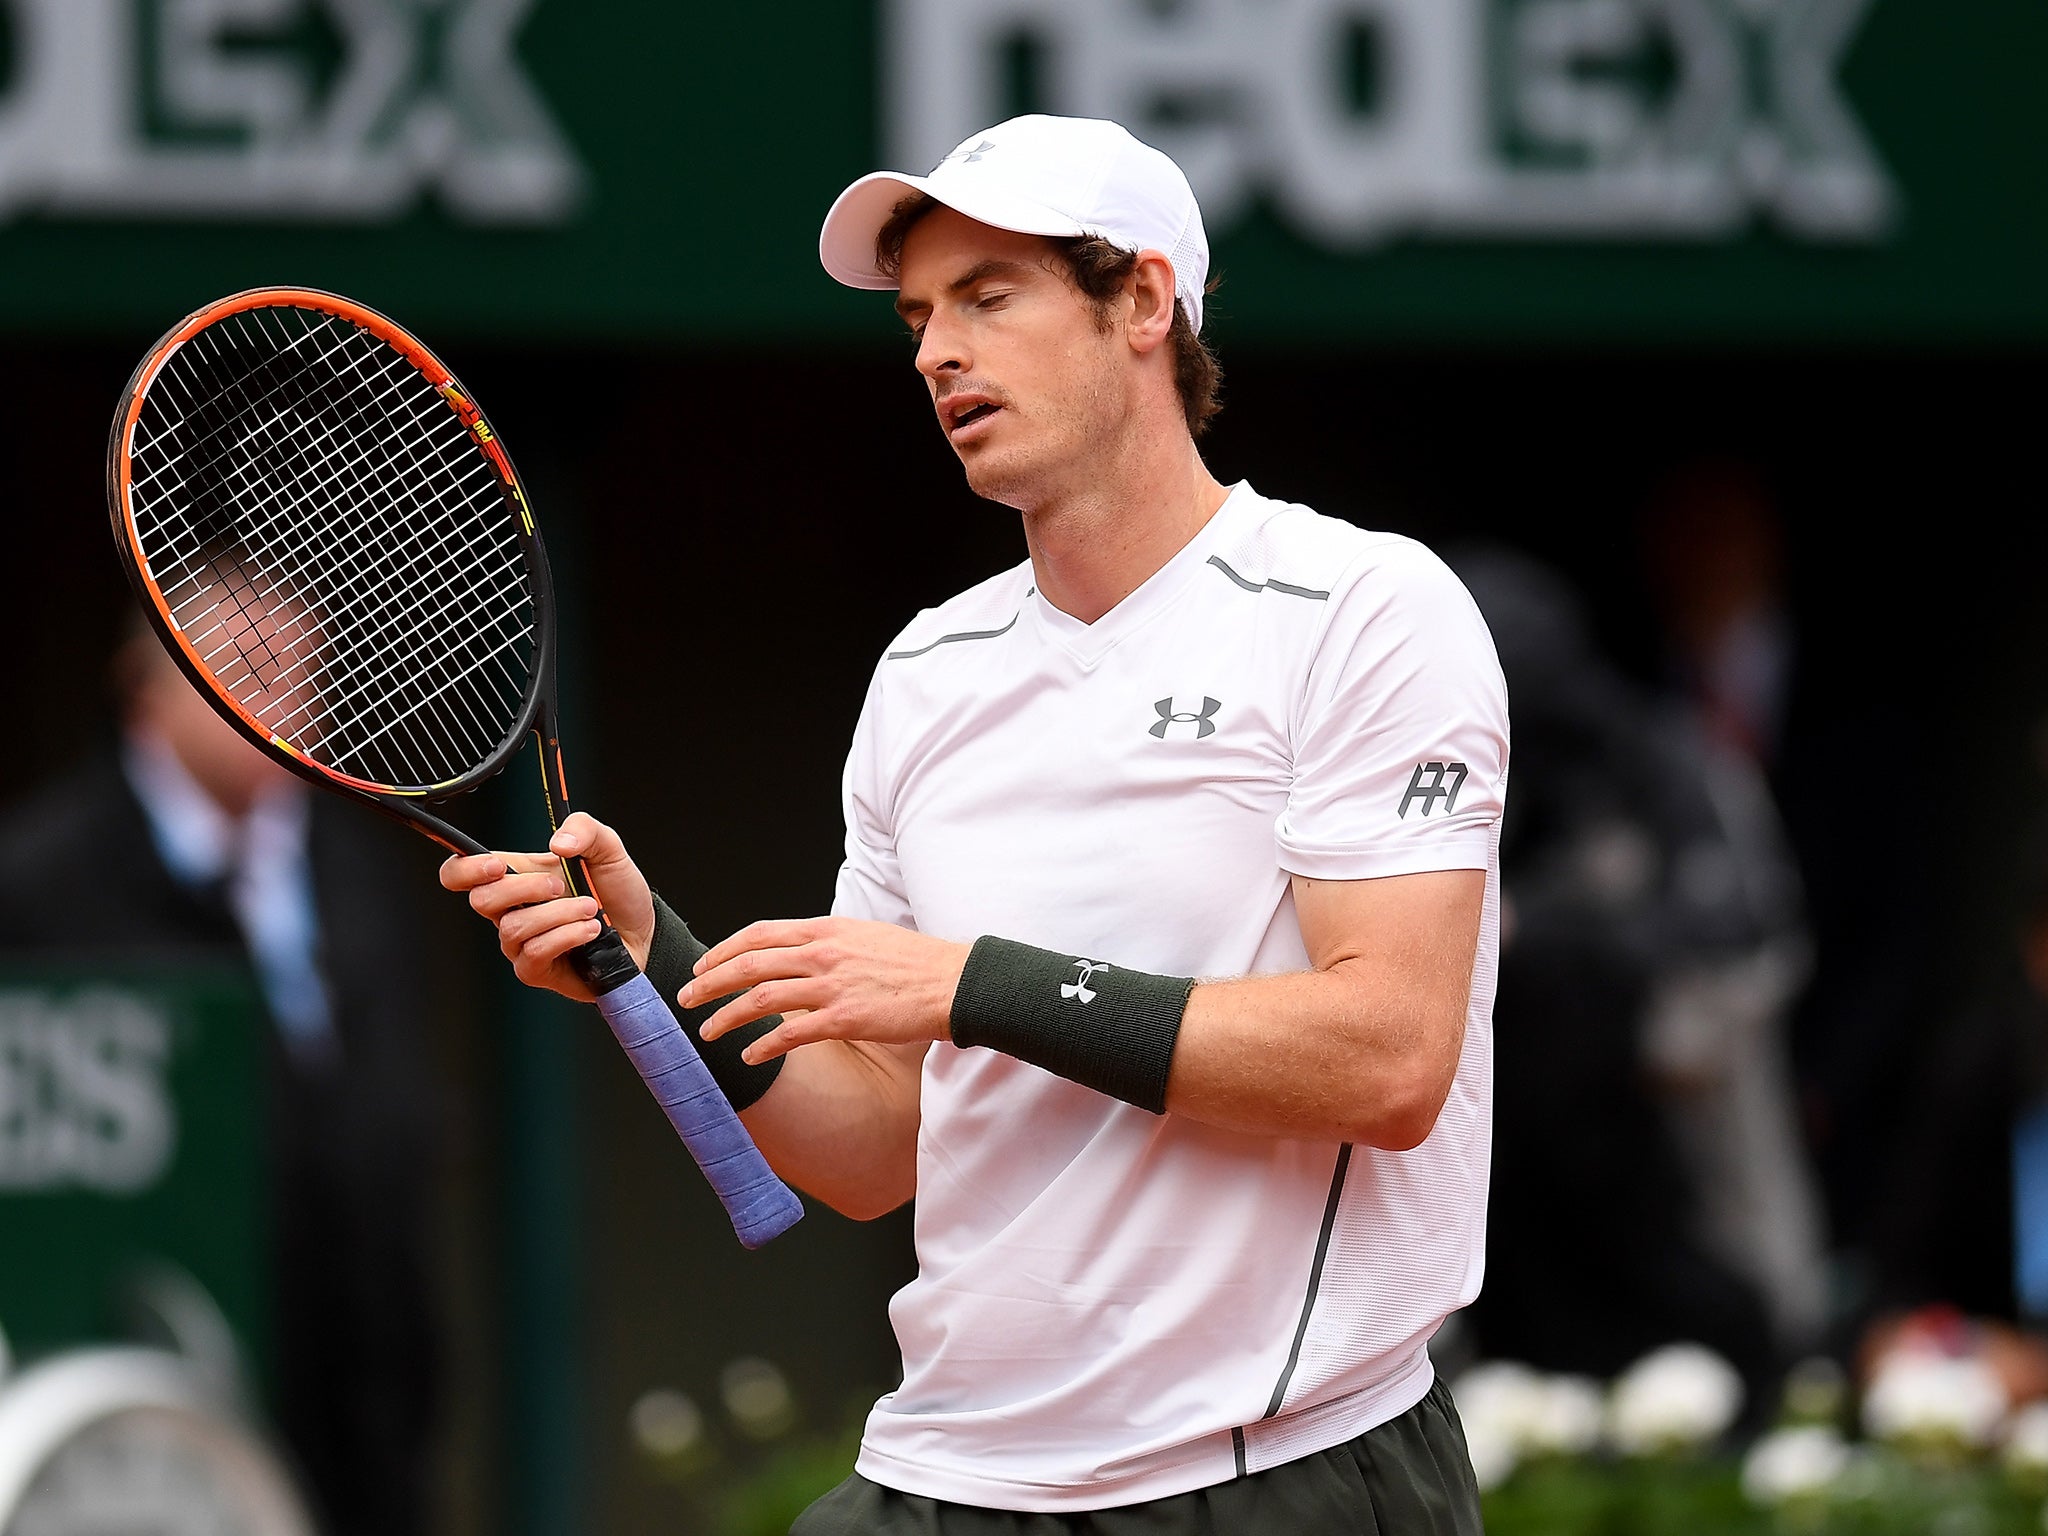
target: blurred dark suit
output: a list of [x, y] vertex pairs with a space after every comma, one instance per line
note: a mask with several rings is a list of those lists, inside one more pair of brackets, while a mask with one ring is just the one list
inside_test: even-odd
[[[1658, 1344], [1691, 1339], [1719, 1350], [1762, 1390], [1795, 1332], [1776, 1322], [1771, 1268], [1752, 1261], [1782, 1247], [1817, 1275], [1818, 1245], [1785, 1082], [1764, 1077], [1760, 1118], [1736, 1092], [1781, 1044], [1767, 1022], [1798, 967], [1797, 883], [1764, 851], [1747, 849], [1710, 779], [1707, 753], [1682, 722], [1661, 713], [1596, 650], [1572, 593], [1552, 571], [1506, 550], [1473, 548], [1448, 552], [1486, 617], [1499, 649], [1515, 712], [1515, 779], [1502, 835], [1503, 936], [1495, 1012], [1496, 1124], [1485, 1287], [1470, 1316], [1485, 1354], [1606, 1377]], [[1762, 1007], [1703, 1006], [1746, 989], [1753, 975]], [[1723, 1213], [1718, 1197], [1739, 1182], [1757, 1198]]]
[[2048, 1083], [2048, 1003], [2016, 980], [1997, 998], [1960, 1015], [1940, 1031], [1919, 1079], [1917, 1098], [1874, 1230], [1874, 1311], [1947, 1303], [1971, 1315], [2014, 1321], [2020, 1314], [2014, 1286], [2013, 1133], [2015, 1124]]
[[[420, 936], [409, 895], [422, 878], [419, 854], [362, 810], [312, 794], [306, 835], [319, 937], [317, 953], [337, 1049], [329, 1060], [309, 1065], [269, 1031], [267, 1126], [273, 1271], [273, 1418], [336, 1536], [408, 1536], [427, 1529], [439, 1345], [430, 1280], [429, 1202], [435, 1191], [433, 1024], [420, 974]], [[115, 751], [108, 751], [0, 817], [0, 948], [16, 954], [225, 956], [247, 965], [248, 950], [224, 888], [181, 883], [157, 851], [150, 824]]]

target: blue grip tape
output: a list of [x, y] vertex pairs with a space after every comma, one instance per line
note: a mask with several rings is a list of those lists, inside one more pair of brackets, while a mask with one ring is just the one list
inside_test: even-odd
[[792, 1227], [804, 1212], [799, 1198], [773, 1173], [661, 996], [645, 975], [638, 975], [598, 999], [598, 1005], [618, 1041], [725, 1206], [742, 1245], [756, 1249]]

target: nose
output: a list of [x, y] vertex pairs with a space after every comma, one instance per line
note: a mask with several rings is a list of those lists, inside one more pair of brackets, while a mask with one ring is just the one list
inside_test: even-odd
[[959, 329], [949, 326], [939, 311], [934, 310], [928, 318], [917, 349], [916, 365], [919, 371], [929, 379], [936, 380], [942, 376], [967, 372], [971, 359], [964, 336]]

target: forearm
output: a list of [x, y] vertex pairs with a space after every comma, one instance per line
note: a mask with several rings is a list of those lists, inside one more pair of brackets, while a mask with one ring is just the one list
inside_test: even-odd
[[775, 1171], [785, 1180], [846, 1216], [868, 1221], [898, 1207], [914, 1195], [922, 1049], [876, 1045], [866, 1042], [820, 1041], [789, 1052], [775, 1084], [740, 1117]]
[[701, 1028], [724, 998], [685, 1008], [676, 996], [691, 978], [691, 968], [708, 951], [666, 903], [656, 896], [654, 932], [646, 970], [674, 1010], [766, 1159], [783, 1179], [846, 1214], [864, 1220], [897, 1207], [913, 1193], [921, 1053], [861, 1042], [823, 1041], [757, 1066], [745, 1063], [741, 1050], [783, 1022], [777, 1014], [707, 1042]]
[[[1191, 994], [1171, 1061], [1166, 1111], [1229, 1130], [1255, 1135], [1350, 1142], [1399, 1151], [1419, 1144], [1433, 1127], [1456, 1073], [1463, 1033], [1464, 993], [1389, 973], [1354, 974], [1333, 970], [1255, 977], [1199, 984]], [[1456, 1018], [1449, 1016], [1451, 996], [1457, 1001]]]
[[1311, 970], [1197, 984], [996, 940], [978, 941], [962, 976], [951, 1019], [954, 1043], [997, 1049], [1136, 1105], [1253, 1135], [1356, 1142], [1394, 1150], [1415, 1146], [1430, 1133], [1452, 1087], [1463, 1044], [1485, 892], [1484, 871], [1455, 870], [1360, 881], [1320, 882], [1295, 876], [1294, 891]]

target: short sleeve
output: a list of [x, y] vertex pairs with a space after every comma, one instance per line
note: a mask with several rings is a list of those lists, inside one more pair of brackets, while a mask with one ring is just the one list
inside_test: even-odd
[[1336, 588], [1291, 730], [1294, 776], [1276, 831], [1278, 863], [1290, 872], [1313, 878], [1343, 880], [1489, 866], [1505, 796], [1509, 742], [1505, 684], [1489, 632], [1472, 598], [1445, 564], [1421, 545], [1402, 538], [1374, 547]]
[[842, 779], [842, 800], [846, 831], [845, 858], [838, 875], [832, 911], [833, 915], [887, 922], [913, 929], [917, 926], [910, 909], [894, 847], [892, 781], [885, 764], [882, 736], [882, 686], [879, 671], [872, 681], [857, 724]]

